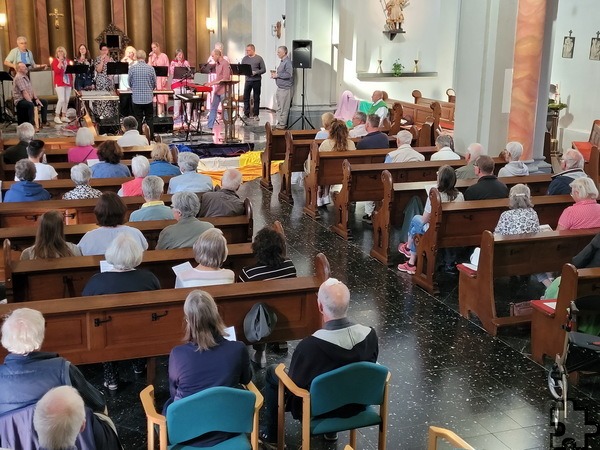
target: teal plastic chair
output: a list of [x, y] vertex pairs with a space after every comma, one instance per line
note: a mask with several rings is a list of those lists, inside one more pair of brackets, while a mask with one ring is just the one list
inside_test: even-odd
[[[139, 394], [147, 417], [148, 435], [148, 450], [154, 450], [154, 425], [159, 425], [159, 450], [181, 450], [197, 448], [182, 444], [209, 432], [218, 431], [240, 434], [209, 448], [216, 450], [258, 450], [258, 412], [263, 402], [263, 398], [254, 385], [250, 383], [247, 390], [227, 387], [213, 387], [172, 403], [167, 409], [166, 417], [156, 412], [154, 401], [154, 386], [148, 386]], [[246, 434], [251, 434], [250, 442]]]
[[[379, 429], [378, 450], [386, 450], [388, 389], [389, 381], [391, 375], [386, 367], [371, 362], [358, 362], [339, 368], [316, 377], [311, 384], [310, 391], [298, 387], [287, 374], [284, 364], [280, 364], [275, 370], [279, 379], [278, 442], [279, 450], [284, 449], [285, 411], [284, 393], [285, 388], [303, 400], [302, 411], [302, 450], [310, 450], [310, 435], [322, 434], [350, 430], [350, 446], [356, 449], [356, 429], [378, 425]], [[367, 406], [366, 410], [348, 418], [319, 418], [323, 415], [348, 404], [358, 404]]]

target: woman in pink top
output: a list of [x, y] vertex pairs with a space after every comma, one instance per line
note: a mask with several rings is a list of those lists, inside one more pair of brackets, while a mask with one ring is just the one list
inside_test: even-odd
[[143, 196], [142, 185], [144, 178], [148, 175], [150, 167], [148, 159], [143, 156], [139, 155], [132, 158], [131, 166], [133, 174], [135, 178], [133, 180], [123, 183], [121, 188], [117, 194], [122, 197], [135, 196]]
[[79, 163], [87, 163], [87, 159], [98, 159], [97, 150], [93, 147], [94, 141], [94, 137], [90, 129], [86, 127], [78, 128], [75, 140], [76, 146], [68, 150], [68, 162]]
[[[182, 49], [177, 49], [175, 59], [170, 63], [169, 74], [172, 79], [172, 83], [171, 87], [175, 94], [187, 93], [183, 80], [175, 78], [174, 75], [175, 68], [182, 67], [190, 68], [190, 63], [186, 60]], [[176, 96], [174, 99], [174, 121], [180, 120], [181, 102]], [[189, 119], [191, 119], [190, 115], [191, 113], [191, 102], [187, 106], [187, 114]], [[189, 81], [193, 83], [193, 80]]]
[[[62, 125], [63, 122], [69, 122], [66, 118], [66, 113], [71, 92], [73, 81], [72, 76], [65, 73], [65, 71], [70, 62], [66, 56], [66, 50], [63, 46], [56, 47], [55, 57], [52, 61], [51, 66], [53, 73], [53, 82], [56, 92], [58, 98], [55, 110], [54, 122]], [[61, 114], [63, 118], [61, 119]]]
[[[151, 46], [152, 50], [149, 55], [148, 64], [152, 66], [162, 66], [169, 67], [169, 58], [165, 53], [161, 53], [160, 46], [157, 42], [152, 42]], [[157, 112], [159, 117], [163, 117], [165, 114], [166, 107], [168, 100], [168, 95], [157, 95], [155, 96], [157, 103]], [[164, 90], [168, 89], [167, 85], [168, 81], [168, 77], [157, 77], [156, 84], [156, 90]]]
[[558, 222], [557, 230], [584, 229], [600, 228], [600, 204], [597, 203], [599, 192], [591, 178], [578, 178], [571, 183], [571, 195], [575, 201], [575, 204], [565, 209], [561, 215]]

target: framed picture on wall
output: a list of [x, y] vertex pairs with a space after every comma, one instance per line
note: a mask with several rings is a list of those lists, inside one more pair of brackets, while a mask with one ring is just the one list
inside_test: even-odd
[[590, 60], [600, 61], [600, 38], [596, 37], [598, 38], [593, 38], [591, 39], [591, 43], [589, 57]]
[[565, 36], [563, 42], [562, 54], [562, 58], [567, 58], [572, 59], [573, 57], [574, 47], [575, 41], [575, 37], [569, 36]]

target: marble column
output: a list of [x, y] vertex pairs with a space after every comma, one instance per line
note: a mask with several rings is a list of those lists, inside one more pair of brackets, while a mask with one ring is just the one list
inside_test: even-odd
[[538, 103], [538, 93], [542, 63], [547, 0], [519, 0], [515, 43], [511, 103], [509, 119], [508, 140], [522, 142], [524, 150], [521, 160], [531, 160], [533, 156], [533, 146], [536, 123], [536, 114]]

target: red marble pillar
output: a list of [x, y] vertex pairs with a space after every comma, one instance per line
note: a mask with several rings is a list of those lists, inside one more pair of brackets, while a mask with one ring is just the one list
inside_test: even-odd
[[547, 0], [519, 0], [514, 57], [514, 67], [509, 120], [508, 140], [522, 142], [524, 150], [521, 160], [532, 159], [539, 85], [544, 37], [544, 28], [546, 16], [546, 6]]

